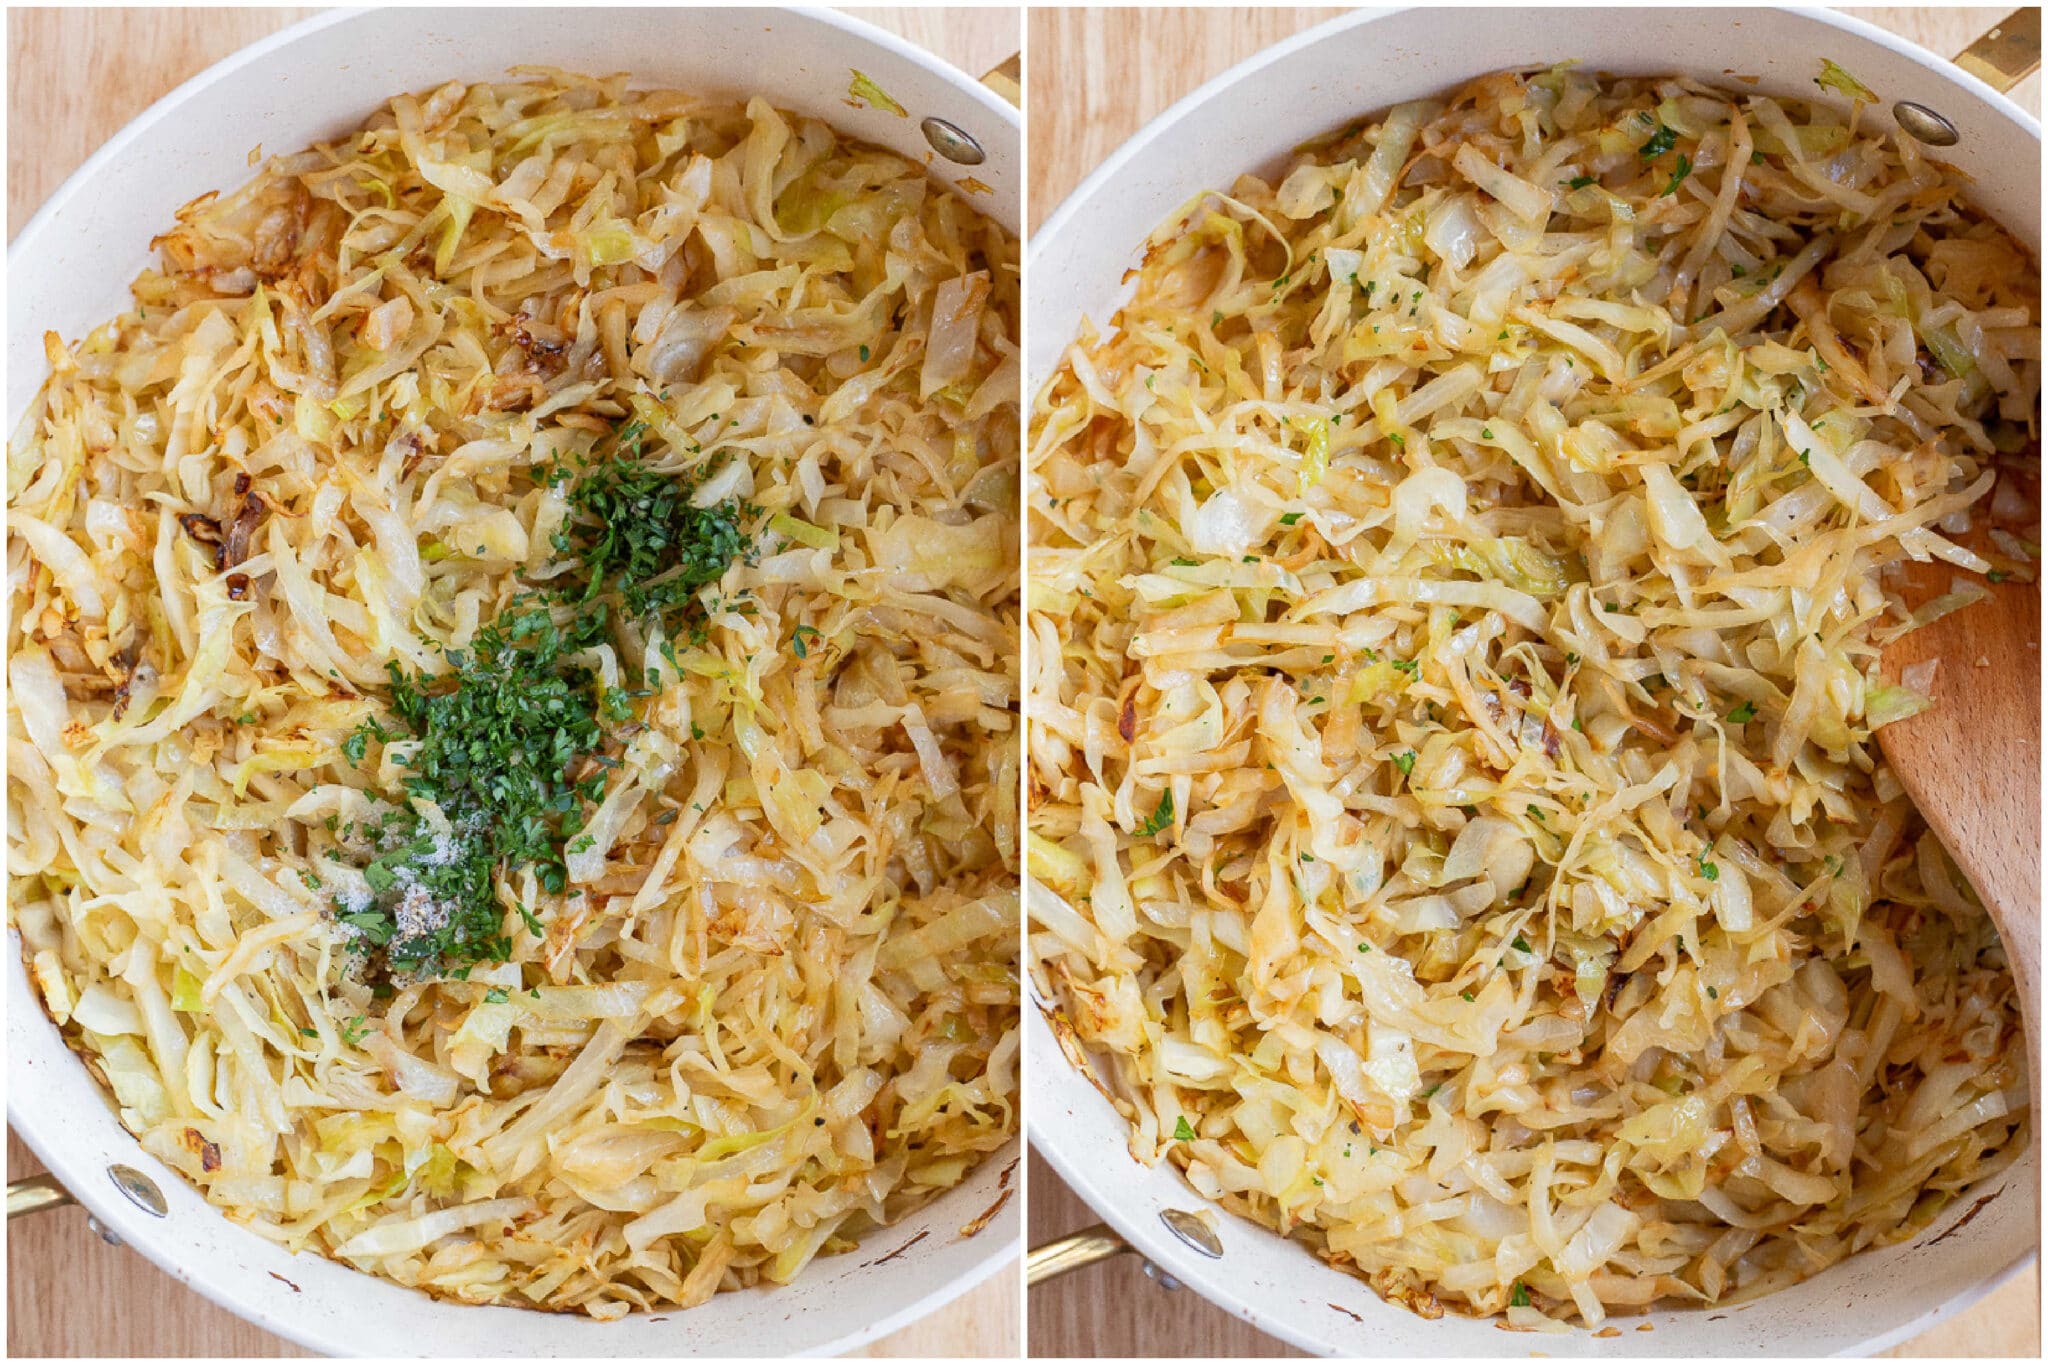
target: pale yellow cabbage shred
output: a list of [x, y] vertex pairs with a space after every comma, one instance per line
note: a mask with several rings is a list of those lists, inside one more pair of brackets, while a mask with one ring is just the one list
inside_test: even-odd
[[2024, 1149], [2028, 1087], [2015, 988], [1993, 927], [1872, 742], [1879, 689], [1875, 635], [1906, 620], [1884, 570], [1908, 558], [1990, 567], [1952, 541], [2039, 421], [2038, 271], [2022, 249], [1963, 205], [1960, 180], [1872, 117], [1671, 79], [1610, 82], [1568, 69], [1485, 78], [1443, 99], [1399, 107], [1298, 155], [1281, 177], [1200, 196], [1159, 229], [1111, 326], [1083, 332], [1034, 400], [1028, 468], [1029, 962], [1065, 1043], [1130, 1118], [1133, 1154], [1174, 1163], [1199, 1193], [1308, 1242], [1419, 1313], [1507, 1314], [1519, 1326], [1757, 1295], [1914, 1232]]
[[[797, 1274], [958, 1183], [1017, 1129], [1017, 243], [909, 161], [776, 111], [546, 71], [396, 99], [339, 142], [271, 161], [247, 187], [185, 208], [126, 314], [72, 345], [50, 336], [51, 379], [9, 446], [9, 909], [44, 1001], [146, 1147], [255, 1231], [444, 1297], [618, 1316]], [[660, 680], [608, 746], [610, 793], [557, 896], [527, 872], [500, 882], [513, 960], [377, 995], [352, 967], [318, 857], [400, 770], [363, 771], [339, 747], [381, 704], [388, 662], [436, 671], [519, 591], [553, 572], [566, 495], [545, 474], [637, 418], [655, 466], [761, 508], [759, 555], [702, 592], [703, 631], [672, 640], [681, 673], [631, 631], [592, 664], [610, 686]], [[245, 557], [226, 574], [184, 515], [230, 524], [246, 496], [261, 500]]]

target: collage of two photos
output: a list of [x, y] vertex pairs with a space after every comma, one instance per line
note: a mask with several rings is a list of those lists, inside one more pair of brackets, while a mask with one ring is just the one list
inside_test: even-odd
[[8, 1355], [994, 1358], [2039, 1356], [2040, 516], [2040, 10], [1968, 7], [1030, 7], [1026, 6], [8, 10]]

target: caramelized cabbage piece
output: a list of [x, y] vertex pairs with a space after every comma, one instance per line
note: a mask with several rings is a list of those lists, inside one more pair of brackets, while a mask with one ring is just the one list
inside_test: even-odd
[[1443, 98], [1399, 106], [1300, 154], [1281, 176], [1199, 196], [1153, 234], [1127, 306], [1076, 340], [1034, 401], [1029, 438], [1029, 957], [1035, 981], [1131, 1124], [1134, 1153], [1175, 1163], [1199, 1193], [1311, 1244], [1419, 1313], [1508, 1314], [1520, 1326], [1761, 1294], [1917, 1229], [2024, 1150], [2028, 1093], [2018, 1000], [1993, 927], [1884, 764], [1871, 732], [1921, 705], [1926, 683], [1877, 677], [1879, 644], [1910, 623], [1885, 571], [1908, 558], [2032, 576], [2033, 542], [1991, 563], [1950, 539], [1986, 509], [2000, 459], [2038, 436], [2040, 345], [2036, 264], [1965, 202], [1958, 177], [1850, 105], [1730, 94], [1683, 79], [1612, 81], [1562, 69], [1486, 77]]
[[[954, 1185], [1017, 1130], [1017, 243], [910, 162], [776, 110], [543, 71], [396, 98], [341, 141], [270, 161], [246, 187], [186, 206], [134, 288], [135, 308], [73, 344], [49, 337], [50, 379], [9, 446], [9, 904], [44, 1001], [146, 1146], [255, 1231], [445, 1297], [616, 1316], [797, 1274]], [[550, 475], [624, 443], [704, 507], [745, 506], [751, 555], [723, 554], [669, 638], [623, 619], [580, 659], [605, 699], [604, 746], [570, 775], [604, 777], [552, 891], [528, 867], [496, 873], [509, 959], [458, 971], [372, 972], [342, 909], [368, 895], [350, 832], [400, 785], [408, 740], [347, 750], [362, 721], [389, 716], [390, 666], [439, 676], [514, 599], [563, 577], [570, 484]]]

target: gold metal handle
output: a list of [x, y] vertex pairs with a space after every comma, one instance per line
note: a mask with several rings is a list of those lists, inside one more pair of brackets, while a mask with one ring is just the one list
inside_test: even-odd
[[2036, 6], [2015, 11], [1967, 47], [1955, 60], [1957, 65], [2001, 93], [2006, 92], [2037, 70], [2041, 64], [2041, 10]]
[[1099, 1223], [1075, 1233], [1029, 1250], [1025, 1258], [1027, 1287], [1135, 1250], [1106, 1223]]
[[[981, 82], [1014, 106], [1021, 108], [1022, 97], [1021, 82], [1022, 74], [1021, 69], [1022, 55], [1018, 52], [987, 72], [980, 78]], [[2038, 49], [2038, 32], [2036, 45]]]
[[18, 1217], [45, 1211], [76, 1202], [72, 1196], [53, 1175], [45, 1173], [9, 1183], [7, 1191], [7, 1215], [9, 1222]]

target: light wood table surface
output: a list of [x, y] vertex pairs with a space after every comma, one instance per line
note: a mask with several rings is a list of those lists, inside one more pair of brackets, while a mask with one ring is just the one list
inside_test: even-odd
[[[8, 236], [10, 241], [35, 210], [86, 157], [155, 100], [221, 58], [317, 10], [296, 8], [190, 9], [68, 9], [10, 9], [8, 16]], [[106, 1245], [89, 1231], [82, 1210], [67, 1208], [17, 1222], [7, 1238], [7, 1345], [9, 1357], [302, 1356], [307, 1352], [220, 1309], [169, 1278], [132, 1250]], [[1012, 1271], [998, 1274], [944, 1309], [858, 1353], [876, 1357], [1014, 1356], [1020, 1343], [1018, 1276]], [[977, 76], [1018, 51], [1021, 21], [1015, 8], [860, 8], [859, 14]], [[10, 1180], [41, 1172], [42, 1166], [10, 1132], [6, 1168]]]
[[[1097, 164], [1153, 117], [1212, 77], [1275, 42], [1348, 11], [1335, 8], [1186, 9], [1106, 9], [1031, 9], [1028, 16], [1029, 216], [1034, 230]], [[1026, 1330], [1034, 1358], [1073, 1356], [1273, 1356], [1299, 1353], [1186, 1291], [1165, 1290], [1125, 1256], [1031, 1290]], [[2029, 1271], [1951, 1321], [1887, 1353], [1896, 1356], [2041, 1356], [2039, 1274]], [[2011, 8], [1888, 7], [1845, 10], [1937, 52], [1954, 54], [2009, 13]], [[1034, 1157], [1029, 1166], [1028, 1224], [1034, 1245], [1099, 1221], [1042, 1160]], [[2012, 91], [2014, 100], [2039, 117], [2042, 80], [2037, 74]]]

